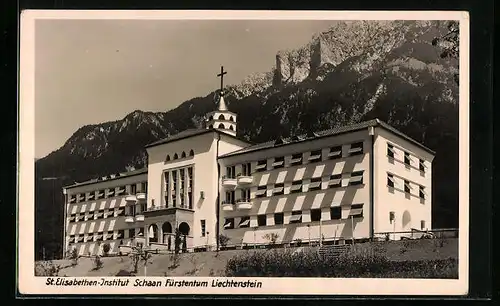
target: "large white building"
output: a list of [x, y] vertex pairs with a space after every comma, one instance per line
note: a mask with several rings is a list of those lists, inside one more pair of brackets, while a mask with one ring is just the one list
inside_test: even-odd
[[177, 228], [186, 238], [186, 247], [191, 250], [220, 247], [218, 236], [223, 235], [230, 239], [226, 245], [237, 246], [269, 243], [271, 235], [275, 235], [275, 243], [284, 244], [300, 240], [304, 243], [321, 239], [326, 243], [340, 239], [357, 240], [372, 238], [380, 233], [431, 229], [432, 161], [435, 153], [378, 119], [324, 131], [258, 144], [251, 144], [236, 137], [237, 115], [227, 109], [222, 90], [217, 110], [207, 114], [206, 128], [189, 130], [148, 145], [148, 168], [113, 175], [65, 187], [63, 191], [66, 197], [65, 214], [65, 252], [75, 247], [81, 255], [101, 252], [101, 245], [108, 242], [112, 253], [118, 252], [120, 245], [129, 245], [139, 236], [152, 248], [174, 249], [173, 234]]

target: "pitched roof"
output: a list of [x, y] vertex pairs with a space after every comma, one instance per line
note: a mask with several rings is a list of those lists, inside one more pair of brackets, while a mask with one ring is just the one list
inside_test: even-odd
[[372, 120], [366, 121], [350, 125], [333, 128], [331, 129], [314, 132], [311, 131], [306, 134], [285, 138], [280, 138], [276, 140], [261, 143], [254, 145], [220, 156], [221, 158], [231, 156], [268, 149], [293, 143], [297, 143], [314, 139], [330, 136], [361, 130], [366, 128], [379, 126], [386, 129], [423, 149], [432, 154], [435, 154], [435, 152], [386, 123], [378, 119], [374, 119]]
[[250, 143], [249, 142], [245, 140], [221, 131], [215, 128], [211, 129], [204, 128], [200, 128], [198, 129], [189, 129], [163, 139], [156, 141], [145, 146], [145, 148], [147, 148], [168, 143], [174, 141], [184, 139], [190, 137], [212, 132], [219, 133], [224, 135], [235, 139], [246, 143]]
[[117, 173], [115, 174], [89, 180], [82, 182], [75, 182], [74, 184], [62, 187], [65, 189], [78, 187], [91, 184], [110, 181], [125, 178], [123, 177], [128, 177], [147, 173], [147, 167], [146, 167], [139, 169], [130, 171]]

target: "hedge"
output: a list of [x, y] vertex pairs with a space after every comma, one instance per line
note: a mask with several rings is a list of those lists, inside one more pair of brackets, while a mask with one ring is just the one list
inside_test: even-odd
[[226, 268], [226, 276], [240, 277], [337, 277], [354, 278], [358, 277], [377, 278], [458, 278], [458, 261], [453, 258], [435, 260], [405, 261], [390, 261], [385, 257], [376, 253], [359, 253], [342, 255], [336, 258], [323, 257], [315, 250], [306, 250], [299, 252], [287, 249], [255, 252], [246, 252], [229, 259]]

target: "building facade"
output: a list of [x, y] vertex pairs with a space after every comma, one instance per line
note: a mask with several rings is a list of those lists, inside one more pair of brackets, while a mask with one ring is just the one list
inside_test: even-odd
[[65, 187], [65, 251], [76, 248], [81, 255], [100, 253], [104, 243], [110, 244], [110, 253], [118, 253], [121, 246], [129, 245], [138, 237], [142, 237], [147, 245], [154, 249], [174, 249], [174, 234], [177, 229], [185, 239], [185, 245], [189, 250], [220, 248], [220, 235], [227, 237], [224, 243], [230, 246], [259, 244], [322, 241], [326, 243], [341, 240], [361, 240], [375, 237], [381, 233], [392, 233], [392, 239], [398, 239], [402, 232], [431, 229], [432, 162], [435, 153], [378, 119], [339, 128], [257, 144], [251, 144], [236, 137], [237, 115], [228, 110], [221, 90], [218, 108], [206, 116], [205, 128], [188, 130], [146, 146], [149, 165], [144, 169], [118, 174]]

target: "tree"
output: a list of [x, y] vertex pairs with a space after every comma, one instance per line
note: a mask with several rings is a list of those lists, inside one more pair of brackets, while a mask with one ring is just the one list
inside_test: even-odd
[[103, 252], [104, 256], [107, 256], [110, 250], [110, 245], [109, 243], [105, 243], [103, 246]]
[[[432, 45], [437, 47], [441, 49], [441, 55], [440, 53], [441, 58], [450, 58], [459, 59], [459, 22], [455, 21], [449, 21], [447, 25], [447, 32], [441, 36], [435, 37], [432, 41]], [[454, 74], [454, 79], [457, 84], [459, 83], [459, 79], [458, 74]]]

